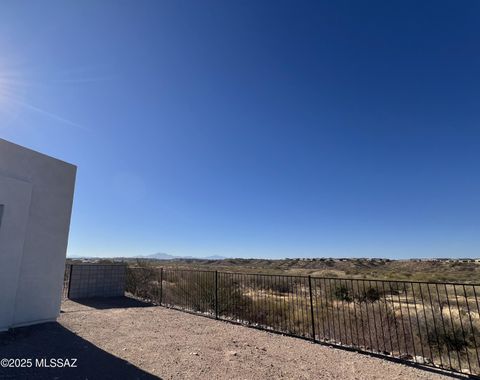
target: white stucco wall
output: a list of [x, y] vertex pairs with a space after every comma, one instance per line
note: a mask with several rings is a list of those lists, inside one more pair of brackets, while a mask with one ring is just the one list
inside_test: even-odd
[[0, 138], [0, 204], [3, 209], [0, 224], [0, 331], [13, 327], [53, 320], [59, 315], [63, 281], [64, 269], [76, 171], [75, 166], [6, 141]]

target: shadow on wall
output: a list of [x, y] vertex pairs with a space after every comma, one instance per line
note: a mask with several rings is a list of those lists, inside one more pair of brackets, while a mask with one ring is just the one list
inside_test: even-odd
[[[87, 298], [75, 299], [69, 300], [75, 303], [91, 308], [98, 309], [130, 308], [151, 307], [156, 305], [128, 297], [96, 297], [94, 298]], [[61, 311], [65, 312], [70, 311], [67, 309]], [[61, 309], [65, 308], [65, 304], [63, 308]]]
[[39, 325], [20, 328], [4, 333], [0, 333], [0, 358], [32, 358], [32, 360], [46, 358], [47, 360], [61, 358], [77, 358], [76, 368], [35, 368], [35, 363], [29, 368], [0, 368], [0, 379], [83, 379], [146, 379], [151, 380], [160, 378], [146, 372], [124, 360], [106, 352], [57, 323], [53, 322]]

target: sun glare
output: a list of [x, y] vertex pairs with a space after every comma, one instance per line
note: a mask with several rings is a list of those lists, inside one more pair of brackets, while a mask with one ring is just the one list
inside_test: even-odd
[[24, 96], [25, 85], [24, 76], [19, 70], [12, 69], [11, 65], [6, 65], [4, 60], [0, 64], [0, 114], [8, 114], [12, 112], [16, 112], [16, 108], [15, 102], [21, 100]]
[[15, 99], [20, 98], [22, 93], [20, 83], [17, 86], [15, 76], [0, 68], [0, 115], [5, 122], [5, 117], [8, 119], [14, 117], [18, 107], [15, 104]]
[[[43, 108], [38, 107], [36, 103], [30, 100], [36, 91], [32, 91], [47, 87], [47, 84], [34, 81], [19, 70], [9, 70], [0, 64], [0, 121], [10, 121], [17, 118], [21, 113], [26, 112], [34, 113], [50, 119], [62, 125], [84, 129], [84, 127], [55, 113]], [[0, 125], [5, 125], [9, 123], [0, 123]]]

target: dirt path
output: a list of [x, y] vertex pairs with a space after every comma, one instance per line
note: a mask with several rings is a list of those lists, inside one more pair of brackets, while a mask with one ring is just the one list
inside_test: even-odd
[[[59, 326], [73, 336], [68, 339], [76, 339], [75, 344], [70, 344], [69, 355], [79, 355], [78, 369], [69, 368], [67, 372], [51, 371], [58, 378], [120, 378], [154, 378], [150, 375], [165, 379], [262, 379], [266, 378], [311, 379], [448, 379], [448, 377], [380, 359], [315, 344], [299, 339], [286, 337], [159, 307], [140, 307], [132, 301], [131, 308], [121, 304], [77, 303], [68, 301], [63, 304]], [[0, 346], [0, 354], [4, 354], [8, 347], [8, 343]], [[90, 357], [81, 357], [86, 351], [90, 351]], [[20, 339], [10, 345], [21, 344]], [[81, 346], [94, 345], [86, 349]]]

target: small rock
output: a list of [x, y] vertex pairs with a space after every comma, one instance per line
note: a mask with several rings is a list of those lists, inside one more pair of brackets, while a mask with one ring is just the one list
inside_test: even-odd
[[230, 351], [227, 353], [231, 356], [237, 356], [237, 352], [235, 351]]
[[191, 352], [190, 354], [193, 355], [198, 356], [200, 355], [196, 352]]
[[422, 364], [426, 364], [426, 362], [427, 362], [425, 358], [421, 356], [415, 356], [415, 362]]

